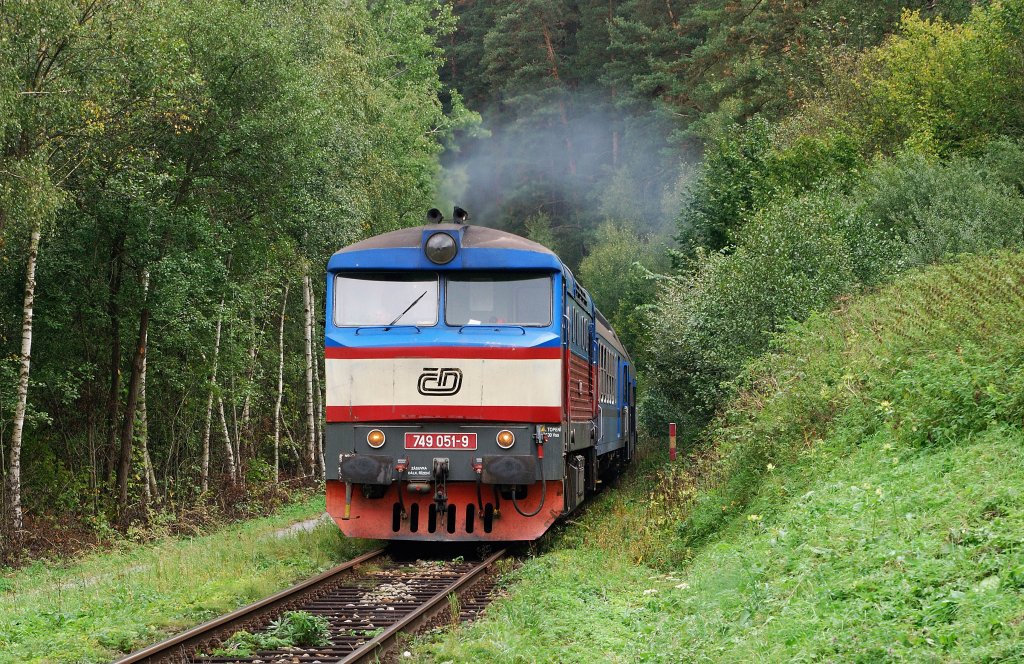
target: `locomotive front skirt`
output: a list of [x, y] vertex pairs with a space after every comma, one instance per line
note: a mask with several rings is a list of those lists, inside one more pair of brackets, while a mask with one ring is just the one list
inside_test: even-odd
[[628, 355], [581, 285], [552, 251], [521, 237], [485, 227], [441, 223], [391, 232], [354, 244], [336, 253], [328, 263], [326, 332], [327, 510], [346, 535], [365, 538], [445, 541], [532, 540], [544, 533], [556, 519], [576, 508], [599, 483], [599, 477], [631, 459], [635, 445], [635, 375]]

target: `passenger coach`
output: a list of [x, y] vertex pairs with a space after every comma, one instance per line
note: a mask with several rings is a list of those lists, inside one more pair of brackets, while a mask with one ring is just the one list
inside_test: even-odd
[[603, 475], [631, 459], [635, 445], [635, 375], [628, 354], [585, 290], [553, 252], [536, 243], [503, 231], [463, 224], [439, 223], [382, 234], [347, 247], [334, 254], [328, 264], [326, 330], [327, 510], [347, 536], [411, 540], [532, 540], [544, 533], [557, 518], [577, 508]]

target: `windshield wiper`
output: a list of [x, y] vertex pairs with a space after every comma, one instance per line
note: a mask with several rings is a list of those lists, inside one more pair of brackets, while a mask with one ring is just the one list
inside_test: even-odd
[[393, 326], [404, 316], [427, 294], [428, 290], [425, 290], [422, 294], [415, 299], [403, 312], [387, 325], [389, 326]]

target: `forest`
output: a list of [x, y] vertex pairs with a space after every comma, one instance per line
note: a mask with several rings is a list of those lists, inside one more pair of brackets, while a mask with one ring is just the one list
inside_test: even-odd
[[332, 251], [365, 236], [420, 222], [431, 203], [463, 205], [476, 223], [519, 232], [556, 250], [580, 276], [632, 352], [641, 372], [643, 421], [649, 432], [675, 420], [693, 441], [722, 421], [749, 365], [791, 326], [911, 269], [1024, 243], [1024, 2], [791, 0], [430, 2], [426, 1], [47, 0], [2, 2], [0, 50], [0, 447], [7, 542], [59, 521], [98, 532], [184, 516], [191, 521], [260, 511], [289, 483], [314, 482], [324, 463], [320, 454], [323, 265]]
[[263, 513], [285, 482], [313, 481], [323, 473], [321, 375], [323, 270], [330, 253], [358, 238], [419, 222], [433, 189], [442, 136], [473, 116], [457, 105], [442, 108], [441, 41], [455, 26], [449, 9], [434, 2], [288, 2], [101, 0], [35, 0], [0, 4], [0, 345], [0, 454], [4, 471], [5, 534], [34, 533], [68, 522], [99, 532], [186, 512], [194, 524], [215, 513]]

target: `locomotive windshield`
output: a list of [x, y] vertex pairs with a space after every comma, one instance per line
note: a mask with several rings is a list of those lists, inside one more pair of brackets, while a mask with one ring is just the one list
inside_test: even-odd
[[438, 299], [438, 276], [430, 273], [347, 273], [337, 275], [335, 283], [335, 302], [334, 313], [335, 325], [342, 327], [407, 325], [420, 326], [432, 326], [437, 323]]
[[498, 324], [526, 326], [550, 326], [552, 313], [552, 277], [546, 274], [473, 273], [467, 274], [449, 275], [446, 280], [445, 319], [447, 324], [455, 326]]

